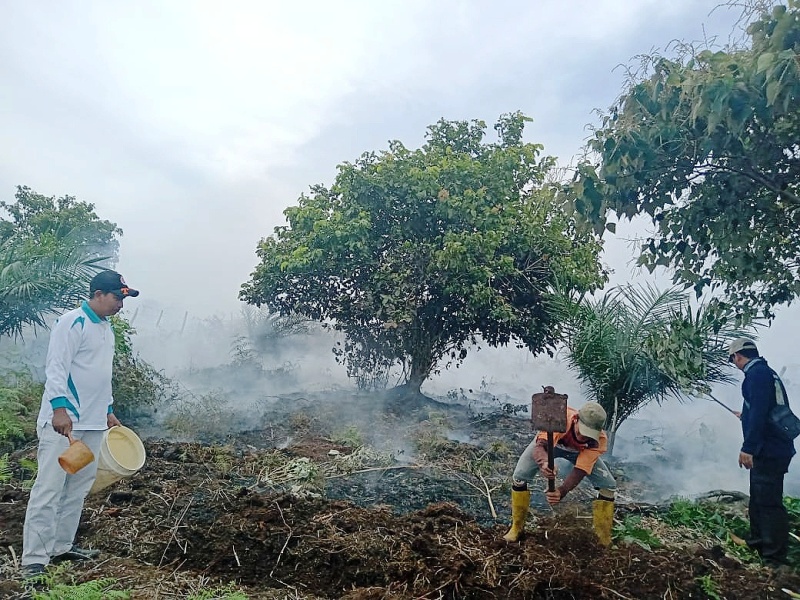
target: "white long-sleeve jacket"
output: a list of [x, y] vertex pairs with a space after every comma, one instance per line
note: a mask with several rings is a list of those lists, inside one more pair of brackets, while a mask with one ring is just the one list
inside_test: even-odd
[[107, 428], [107, 416], [112, 410], [112, 367], [115, 344], [113, 331], [108, 320], [100, 317], [91, 309], [88, 303], [84, 301], [81, 306], [64, 314], [55, 321], [51, 331], [45, 369], [46, 379], [42, 402], [36, 424], [42, 426], [52, 421], [54, 408], [66, 408], [76, 430], [103, 430]]

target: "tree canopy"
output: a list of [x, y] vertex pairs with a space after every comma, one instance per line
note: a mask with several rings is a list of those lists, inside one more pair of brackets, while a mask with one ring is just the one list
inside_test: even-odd
[[521, 141], [527, 117], [517, 113], [502, 116], [495, 126], [498, 142], [485, 141], [486, 125], [480, 121], [440, 121], [428, 128], [425, 145], [412, 151], [396, 140], [385, 151], [365, 153], [353, 163], [341, 164], [333, 186], [316, 185], [285, 213], [288, 223], [260, 242], [257, 251], [260, 262], [239, 295], [243, 300], [285, 314], [295, 313], [330, 324], [346, 334], [345, 359], [351, 366], [366, 356], [382, 367], [391, 364], [403, 366], [407, 388], [415, 393], [443, 358], [458, 364], [478, 337], [490, 345], [522, 343], [535, 353], [552, 350], [558, 340], [556, 322], [548, 304], [554, 284], [581, 291], [594, 290], [606, 280], [598, 260], [601, 243], [592, 232], [578, 230], [571, 214], [565, 211], [547, 181], [554, 159], [540, 156], [541, 146]]
[[78, 248], [89, 258], [103, 257], [111, 266], [115, 263], [118, 255], [119, 245], [118, 238], [124, 233], [115, 223], [98, 218], [93, 204], [79, 201], [74, 197], [67, 195], [58, 198], [40, 194], [25, 186], [18, 186], [13, 203], [0, 201], [0, 208], [7, 213], [8, 218], [0, 218], [0, 241], [4, 241], [13, 236], [18, 240], [32, 240], [36, 243], [59, 243]]
[[698, 296], [712, 289], [737, 308], [739, 322], [773, 315], [774, 307], [791, 302], [800, 292], [800, 76], [800, 0], [790, 0], [753, 20], [747, 28], [747, 43], [723, 50], [697, 50], [682, 44], [672, 58], [656, 54], [645, 57], [646, 70], [634, 76], [616, 104], [603, 116], [588, 145], [590, 159], [580, 165], [570, 191], [577, 210], [590, 217], [597, 231], [614, 228], [609, 210], [626, 219], [642, 213], [652, 218], [654, 232], [642, 245], [640, 263], [653, 271], [657, 266], [672, 267], [675, 282], [694, 289]]
[[0, 335], [20, 335], [25, 325], [46, 326], [46, 316], [73, 308], [80, 299], [87, 297], [90, 279], [105, 262], [113, 262], [118, 247], [117, 236], [123, 234], [116, 224], [98, 218], [92, 205], [67, 196], [57, 199], [40, 195], [25, 187], [18, 187], [14, 203], [0, 202], [0, 206], [11, 218], [0, 218]]

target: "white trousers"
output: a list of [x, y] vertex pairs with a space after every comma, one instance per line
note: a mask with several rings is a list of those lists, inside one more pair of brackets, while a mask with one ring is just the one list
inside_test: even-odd
[[95, 460], [73, 475], [67, 474], [58, 463], [58, 458], [69, 446], [68, 438], [56, 432], [49, 423], [43, 427], [37, 427], [38, 445], [37, 453], [38, 473], [29, 497], [23, 531], [23, 550], [21, 561], [23, 566], [34, 564], [49, 564], [50, 558], [71, 550], [78, 527], [85, 499], [95, 480], [97, 471], [97, 458], [103, 439], [103, 431], [72, 431], [73, 438], [82, 440], [93, 452]]

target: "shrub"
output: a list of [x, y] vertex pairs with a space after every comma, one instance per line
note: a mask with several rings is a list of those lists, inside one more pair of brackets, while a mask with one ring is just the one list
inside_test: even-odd
[[43, 385], [34, 381], [28, 374], [16, 372], [0, 375], [0, 453], [9, 452], [24, 444], [35, 437], [35, 417], [39, 408], [43, 391]]
[[178, 394], [177, 385], [162, 373], [141, 358], [134, 352], [131, 339], [136, 332], [129, 322], [118, 315], [111, 317], [115, 338], [115, 352], [113, 370], [112, 389], [115, 413], [123, 418], [155, 406], [165, 401], [176, 398]]

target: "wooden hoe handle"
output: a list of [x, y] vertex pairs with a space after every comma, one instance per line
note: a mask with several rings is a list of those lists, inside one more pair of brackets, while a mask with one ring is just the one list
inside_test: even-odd
[[[554, 456], [553, 452], [554, 440], [552, 431], [547, 431], [548, 468], [552, 471], [554, 470]], [[555, 478], [548, 478], [548, 491], [552, 492], [555, 491]]]

